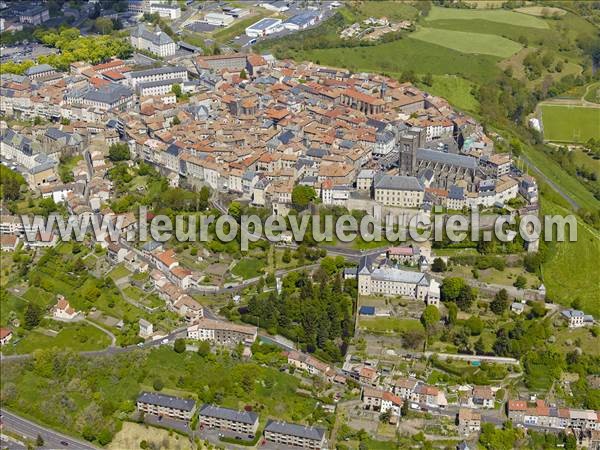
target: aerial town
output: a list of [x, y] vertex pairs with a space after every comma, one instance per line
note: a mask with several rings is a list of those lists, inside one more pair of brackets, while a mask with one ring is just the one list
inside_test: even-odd
[[[490, 14], [489, 24], [511, 19], [523, 29], [583, 17], [597, 28], [600, 11], [570, 10], [559, 1], [543, 8], [535, 2], [507, 2], [498, 10], [469, 5], [488, 2], [314, 1], [217, 2], [148, 0], [71, 2], [57, 1], [0, 2], [1, 55], [0, 90], [0, 448], [14, 449], [358, 449], [448, 449], [577, 448], [600, 449], [600, 335], [597, 261], [600, 251], [593, 181], [581, 167], [574, 178], [567, 163], [554, 162], [562, 139], [552, 139], [549, 118], [543, 130], [534, 116], [501, 120], [490, 111], [524, 99], [506, 80], [477, 88], [474, 80], [467, 96], [479, 105], [472, 109], [438, 83], [445, 76], [416, 68], [404, 72], [329, 59], [328, 50], [361, 54], [414, 39], [446, 12]], [[222, 240], [214, 224], [207, 226], [206, 239], [157, 238], [154, 234], [158, 217], [189, 227], [208, 216], [242, 221], [246, 214], [290, 223], [306, 217], [312, 231], [299, 239], [286, 229], [275, 242], [251, 233], [248, 247], [238, 239]], [[330, 217], [371, 218], [400, 217], [399, 228], [418, 218], [420, 231], [440, 232], [441, 239], [392, 238], [319, 239], [316, 230]], [[578, 234], [578, 240], [498, 239], [491, 231], [520, 230], [526, 221], [571, 212], [567, 235]], [[116, 220], [116, 231], [89, 229], [78, 239], [66, 237], [61, 227], [43, 227], [32, 218]], [[600, 116], [592, 138], [569, 146], [596, 171], [592, 156], [600, 139]], [[459, 242], [433, 224], [451, 222], [457, 214], [465, 218], [464, 239]], [[485, 89], [496, 89], [500, 100], [486, 100]], [[592, 69], [586, 94], [599, 85]], [[323, 39], [322, 47], [308, 47], [313, 39]], [[581, 72], [586, 73], [588, 61], [581, 56]], [[554, 149], [548, 155], [535, 146]]]

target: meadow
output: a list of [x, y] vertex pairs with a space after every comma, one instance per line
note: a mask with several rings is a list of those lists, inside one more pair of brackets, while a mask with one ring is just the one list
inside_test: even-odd
[[481, 54], [494, 56], [502, 58], [507, 58], [518, 52], [523, 47], [518, 43], [497, 35], [476, 33], [432, 28], [421, 28], [409, 36], [414, 39], [440, 45], [462, 53], [471, 54]]
[[[560, 242], [550, 243], [550, 258], [543, 266], [543, 281], [546, 287], [548, 298], [565, 306], [570, 306], [573, 300], [580, 299], [585, 312], [592, 314], [596, 317], [600, 316], [600, 302], [598, 302], [598, 294], [600, 287], [600, 279], [598, 275], [598, 256], [600, 252], [600, 233], [578, 219], [577, 242]], [[545, 199], [542, 205], [542, 214], [556, 214], [567, 215], [573, 212]]]
[[427, 86], [421, 85], [422, 89], [432, 94], [446, 99], [454, 106], [462, 110], [476, 113], [479, 109], [479, 103], [473, 94], [476, 85], [468, 80], [455, 75], [433, 75], [433, 82], [431, 86]]
[[461, 9], [437, 7], [433, 6], [425, 21], [432, 21], [445, 19], [462, 20], [470, 20], [475, 21], [484, 20], [506, 24], [532, 28], [545, 29], [549, 27], [545, 21], [533, 16], [517, 13], [512, 11], [500, 10]]
[[563, 105], [541, 104], [541, 115], [543, 126], [545, 140], [556, 142], [572, 142], [579, 143], [588, 141], [591, 138], [600, 139], [600, 108], [596, 108], [580, 107], [568, 105]]

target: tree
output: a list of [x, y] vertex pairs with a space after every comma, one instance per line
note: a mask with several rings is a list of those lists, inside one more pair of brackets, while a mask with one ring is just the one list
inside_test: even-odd
[[484, 324], [481, 318], [477, 316], [472, 316], [465, 322], [465, 326], [470, 330], [470, 335], [475, 336], [480, 335], [483, 330], [484, 326]]
[[164, 384], [161, 379], [155, 379], [153, 383], [153, 387], [155, 391], [160, 391], [163, 389], [164, 385]]
[[286, 248], [282, 256], [282, 261], [286, 264], [290, 263], [291, 261], [291, 252], [289, 248]]
[[236, 201], [232, 201], [229, 206], [228, 209], [228, 214], [232, 217], [238, 222], [240, 222], [241, 217], [242, 213], [242, 207], [240, 203]]
[[385, 412], [381, 413], [379, 417], [379, 420], [384, 423], [389, 423], [391, 416], [391, 409], [388, 408]]
[[198, 345], [198, 347], [197, 354], [202, 357], [205, 357], [210, 354], [211, 350], [210, 343], [207, 341], [200, 341]]
[[316, 193], [313, 187], [309, 186], [302, 185], [298, 185], [293, 188], [292, 195], [292, 203], [296, 209], [301, 210], [305, 209], [309, 204], [312, 201], [316, 198]]
[[502, 289], [496, 293], [494, 299], [490, 304], [490, 308], [494, 313], [498, 315], [502, 315], [508, 308], [509, 304], [509, 298], [506, 289]]
[[4, 165], [0, 165], [0, 198], [4, 200], [17, 200], [20, 196], [20, 192], [21, 186], [25, 185], [26, 182], [23, 176], [17, 172], [11, 170]]
[[109, 159], [114, 162], [129, 160], [131, 157], [129, 147], [126, 143], [114, 143], [109, 148]]
[[110, 34], [113, 30], [113, 21], [109, 18], [103, 17], [99, 17], [94, 21], [94, 26], [95, 30], [101, 34]]
[[438, 257], [436, 258], [435, 258], [430, 269], [434, 272], [442, 272], [446, 271], [447, 267], [446, 264], [443, 259], [442, 259]]
[[452, 325], [455, 325], [457, 321], [458, 308], [456, 304], [454, 303], [449, 303], [448, 306], [448, 323]]
[[176, 116], [175, 115], [172, 121], [172, 124], [175, 125], [179, 125], [181, 123], [180, 119]]
[[184, 339], [180, 338], [177, 338], [174, 343], [174, 351], [177, 353], [181, 353], [185, 352], [186, 348], [186, 344]]
[[34, 328], [39, 325], [40, 321], [41, 321], [42, 313], [41, 309], [37, 305], [33, 303], [29, 303], [26, 310], [24, 315], [25, 323], [25, 328], [30, 330]]
[[519, 275], [513, 284], [513, 286], [519, 289], [522, 289], [526, 287], [527, 280], [524, 276], [520, 275]]
[[171, 92], [175, 94], [177, 98], [178, 99], [182, 97], [182, 89], [180, 84], [173, 84], [171, 90]]
[[421, 322], [427, 331], [429, 331], [438, 323], [440, 319], [440, 315], [439, 311], [437, 307], [433, 305], [428, 305], [424, 310], [421, 317]]
[[245, 80], [248, 78], [247, 75], [247, 73], [245, 69], [242, 69], [239, 75], [240, 77], [240, 79]]
[[43, 446], [45, 442], [43, 438], [39, 433], [36, 438], [36, 445], [37, 447], [41, 447]]

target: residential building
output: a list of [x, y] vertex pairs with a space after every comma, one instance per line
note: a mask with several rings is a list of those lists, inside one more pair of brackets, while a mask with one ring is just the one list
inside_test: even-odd
[[584, 318], [585, 314], [582, 311], [571, 309], [561, 311], [561, 316], [567, 321], [569, 328], [579, 328], [585, 326]]
[[460, 435], [465, 436], [480, 432], [481, 427], [481, 417], [480, 413], [474, 410], [466, 408], [460, 408], [458, 414], [458, 430]]
[[185, 67], [175, 66], [165, 66], [156, 68], [132, 72], [127, 75], [132, 88], [137, 88], [138, 85], [144, 83], [171, 81], [175, 80], [179, 83], [186, 81], [188, 81], [188, 72]]
[[488, 408], [494, 408], [495, 404], [495, 394], [493, 390], [488, 386], [475, 386], [472, 390], [471, 396], [471, 400], [474, 407]]
[[388, 391], [369, 387], [363, 387], [361, 397], [364, 409], [378, 411], [382, 413], [390, 412], [393, 416], [400, 416], [402, 404], [403, 402], [401, 398]]
[[321, 361], [310, 355], [296, 351], [290, 351], [287, 355], [288, 364], [297, 368], [305, 371], [312, 375], [323, 375], [327, 374], [330, 369], [329, 365]]
[[375, 177], [374, 182], [374, 200], [385, 206], [390, 206], [408, 208], [418, 208], [422, 205], [424, 197], [424, 188], [416, 177], [395, 176], [387, 175], [380, 175]]
[[248, 434], [255, 435], [259, 422], [257, 413], [250, 411], [238, 411], [213, 405], [204, 404], [199, 411], [199, 424], [204, 427], [215, 428], [232, 431], [238, 433], [248, 435]]
[[421, 257], [421, 252], [419, 247], [413, 246], [409, 246], [405, 247], [389, 247], [386, 253], [387, 257], [390, 261], [397, 262], [404, 265], [408, 265], [413, 266], [418, 264]]
[[72, 320], [77, 317], [79, 313], [72, 308], [67, 300], [61, 295], [59, 294], [57, 304], [53, 307], [52, 314], [55, 319], [68, 320]]
[[139, 336], [143, 338], [147, 338], [151, 336], [154, 333], [153, 324], [149, 322], [142, 318], [140, 318], [139, 323]]
[[1, 327], [0, 330], [0, 345], [5, 345], [11, 340], [12, 336], [12, 332], [11, 330], [7, 328]]
[[176, 419], [191, 421], [196, 404], [194, 400], [190, 399], [185, 399], [178, 397], [152, 392], [144, 392], [137, 397], [137, 407], [138, 411], [158, 416], [165, 416]]
[[257, 334], [257, 328], [252, 326], [241, 325], [228, 322], [209, 319], [201, 319], [195, 324], [187, 328], [187, 337], [190, 339], [203, 340], [222, 345], [236, 345], [240, 343], [250, 345], [256, 340]]
[[325, 442], [325, 430], [321, 428], [305, 426], [279, 421], [269, 420], [264, 430], [264, 436], [266, 440], [278, 444], [313, 449], [322, 449], [326, 447]]
[[13, 234], [0, 234], [0, 251], [15, 251], [19, 244], [20, 240], [18, 236]]

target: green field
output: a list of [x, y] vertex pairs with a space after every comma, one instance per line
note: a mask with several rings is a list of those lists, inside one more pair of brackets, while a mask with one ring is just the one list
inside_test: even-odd
[[[74, 351], [87, 351], [104, 349], [109, 346], [111, 342], [109, 337], [105, 333], [91, 325], [85, 324], [63, 324], [58, 334], [53, 336], [49, 333], [37, 329], [28, 333], [24, 338], [18, 341], [14, 347], [15, 352], [19, 354], [26, 354], [31, 353], [35, 350], [56, 347], [62, 349], [70, 349]], [[53, 329], [57, 324], [50, 324]]]
[[420, 321], [411, 319], [402, 319], [394, 317], [363, 317], [361, 316], [359, 320], [359, 327], [367, 332], [376, 333], [400, 333], [404, 331], [415, 330], [422, 330], [423, 328]]
[[432, 86], [421, 86], [423, 90], [447, 100], [453, 105], [462, 110], [472, 112], [477, 112], [479, 108], [479, 103], [472, 92], [476, 88], [475, 84], [463, 78], [453, 75], [434, 75]]
[[392, 76], [397, 76], [404, 71], [412, 70], [420, 74], [430, 73], [436, 75], [458, 75], [471, 79], [481, 81], [493, 78], [501, 72], [495, 65], [501, 59], [490, 55], [479, 55], [475, 56], [455, 51], [448, 48], [409, 37], [389, 43], [363, 48], [345, 48], [317, 49], [300, 52], [295, 56], [297, 60], [311, 60], [321, 64], [336, 67], [345, 67], [355, 71], [368, 71], [388, 74]]
[[256, 258], [247, 258], [240, 260], [240, 262], [234, 266], [231, 272], [235, 275], [247, 279], [257, 277], [262, 275], [263, 273], [262, 269], [265, 265], [264, 260]]
[[471, 20], [475, 21], [484, 20], [506, 24], [532, 28], [545, 29], [549, 27], [545, 21], [536, 17], [504, 10], [484, 10], [462, 9], [451, 8], [433, 7], [425, 21], [430, 21], [447, 19], [462, 20]]
[[507, 58], [518, 52], [523, 47], [518, 43], [497, 35], [447, 30], [434, 28], [421, 28], [410, 35], [411, 38], [446, 47], [459, 52], [470, 54], [479, 54], [495, 56], [502, 58]]
[[416, 9], [409, 4], [395, 1], [367, 1], [358, 3], [357, 2], [356, 9], [363, 18], [372, 17], [387, 17], [390, 21], [413, 19], [417, 17], [418, 13]]
[[[578, 228], [577, 241], [551, 244], [551, 259], [543, 265], [543, 279], [549, 298], [568, 307], [574, 299], [579, 298], [582, 302], [584, 311], [600, 317], [600, 305], [598, 294], [600, 290], [600, 278], [598, 274], [598, 260], [600, 253], [600, 234], [581, 221], [578, 221]], [[541, 211], [545, 214], [559, 214], [563, 215], [572, 214], [569, 210], [556, 205], [546, 200]]]
[[600, 108], [593, 108], [564, 105], [557, 105], [543, 104], [541, 106], [544, 135], [545, 140], [557, 142], [574, 142], [578, 143], [587, 141], [591, 138], [600, 139]]

